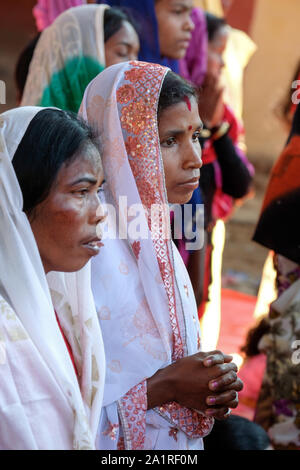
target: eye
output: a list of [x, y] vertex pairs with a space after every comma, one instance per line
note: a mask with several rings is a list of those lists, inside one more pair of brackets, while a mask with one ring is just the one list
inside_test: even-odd
[[193, 140], [195, 141], [199, 141], [200, 137], [201, 137], [201, 133], [200, 131], [196, 131], [193, 135]]
[[82, 189], [81, 189], [75, 192], [75, 193], [81, 197], [85, 197], [89, 192], [89, 189], [88, 188], [84, 188]]
[[176, 144], [176, 139], [174, 137], [170, 137], [168, 138], [161, 143], [161, 146], [166, 147], [171, 147]]
[[102, 203], [105, 199], [105, 181], [103, 181], [103, 183], [99, 186], [97, 190], [97, 194], [101, 202], [102, 200]]
[[106, 182], [105, 178], [100, 185], [97, 190], [97, 192], [103, 192], [105, 188]]
[[127, 58], [128, 57], [128, 53], [126, 52], [127, 53], [122, 53], [121, 52], [117, 53], [118, 56], [122, 58]]
[[115, 51], [117, 56], [123, 58], [124, 58], [128, 57], [129, 51], [127, 46], [122, 46], [124, 45], [117, 47]]
[[184, 9], [182, 8], [175, 8], [173, 11], [173, 13], [177, 15], [181, 15], [184, 11]]

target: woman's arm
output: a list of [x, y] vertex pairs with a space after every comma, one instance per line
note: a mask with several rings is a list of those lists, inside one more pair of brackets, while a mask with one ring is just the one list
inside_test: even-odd
[[246, 166], [240, 157], [236, 148], [231, 138], [227, 133], [218, 139], [214, 140], [213, 146], [218, 158], [218, 160], [222, 173], [222, 191], [227, 194], [236, 199], [246, 196], [249, 191], [252, 180], [252, 178]]

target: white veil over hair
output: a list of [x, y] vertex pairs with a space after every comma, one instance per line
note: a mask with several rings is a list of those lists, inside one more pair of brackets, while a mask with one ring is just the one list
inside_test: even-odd
[[[23, 200], [21, 190], [12, 163], [13, 156], [31, 121], [42, 108], [30, 106], [11, 110], [0, 115], [0, 326], [0, 449], [94, 449], [95, 437], [101, 408], [105, 371], [104, 353], [101, 333], [97, 319], [90, 288], [90, 265], [85, 266], [79, 273], [51, 273], [46, 277], [36, 242], [27, 217], [23, 211]], [[71, 359], [55, 316], [55, 311], [72, 350], [78, 374], [77, 378]]]

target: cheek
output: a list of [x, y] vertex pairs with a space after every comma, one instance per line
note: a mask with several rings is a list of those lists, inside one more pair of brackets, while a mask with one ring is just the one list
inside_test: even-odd
[[105, 47], [105, 55], [106, 67], [108, 67], [116, 63], [116, 56], [114, 52], [113, 48], [109, 47]]
[[176, 161], [176, 155], [169, 149], [162, 149], [162, 156], [164, 168], [165, 177], [165, 181], [167, 189], [170, 189], [174, 184], [176, 173], [177, 168]]
[[215, 57], [213, 53], [209, 53], [208, 55], [207, 62], [207, 72], [211, 73], [212, 72], [216, 69], [216, 61]]
[[82, 231], [86, 222], [86, 218], [85, 211], [81, 204], [79, 204], [75, 201], [68, 200], [70, 201], [64, 201], [64, 203], [60, 204], [59, 209], [54, 209], [50, 214], [49, 220], [49, 224], [51, 224], [51, 231], [55, 238], [60, 239], [59, 244], [63, 245], [69, 243], [73, 240], [76, 240]]
[[167, 21], [163, 20], [160, 20], [159, 25], [159, 37], [161, 45], [163, 46], [172, 42], [172, 38], [174, 37], [174, 31], [176, 30], [176, 26], [170, 17], [169, 17]]

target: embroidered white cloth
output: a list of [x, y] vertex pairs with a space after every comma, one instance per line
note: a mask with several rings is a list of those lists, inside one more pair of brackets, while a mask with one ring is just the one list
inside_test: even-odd
[[[21, 191], [11, 162], [17, 148], [31, 120], [42, 108], [26, 107], [8, 111], [0, 116], [0, 318], [0, 449], [20, 450], [45, 449], [93, 449], [101, 408], [105, 375], [105, 367], [103, 343], [90, 288], [90, 265], [77, 273], [49, 273], [49, 282], [52, 292], [52, 299], [36, 243], [28, 219], [22, 210], [23, 202]], [[54, 306], [63, 330], [71, 346], [79, 376], [78, 380], [67, 348], [55, 316]]]
[[[172, 403], [147, 412], [147, 400], [146, 379], [154, 374], [157, 370], [186, 355], [197, 353], [200, 348], [200, 336], [196, 304], [191, 284], [180, 256], [171, 241], [163, 237], [162, 217], [151, 223], [150, 218], [151, 208], [154, 204], [167, 205], [163, 165], [161, 156], [157, 124], [157, 107], [161, 86], [168, 69], [159, 65], [140, 62], [131, 62], [110, 67], [96, 77], [86, 89], [80, 113], [100, 131], [104, 170], [107, 183], [105, 193], [106, 201], [114, 205], [118, 216], [118, 223], [123, 231], [124, 239], [119, 236], [113, 240], [113, 225], [109, 230], [109, 239], [105, 237], [105, 246], [92, 263], [92, 287], [104, 340], [107, 363], [107, 370], [104, 401], [97, 442], [97, 448], [116, 449], [173, 449], [202, 448], [202, 437], [211, 431], [213, 420], [193, 411]], [[134, 234], [134, 227], [139, 224], [144, 228], [147, 235], [143, 238]], [[130, 211], [122, 209], [125, 201]], [[139, 215], [135, 213], [139, 203]]]

